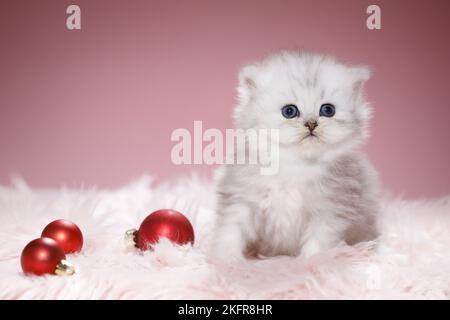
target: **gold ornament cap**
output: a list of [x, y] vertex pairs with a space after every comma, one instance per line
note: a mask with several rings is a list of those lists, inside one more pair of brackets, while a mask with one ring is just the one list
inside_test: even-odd
[[73, 264], [64, 259], [57, 264], [55, 271], [55, 274], [62, 276], [63, 275], [72, 275], [75, 273], [75, 269]]
[[135, 247], [136, 245], [136, 243], [135, 238], [137, 233], [137, 229], [130, 229], [125, 232], [125, 236], [124, 236], [127, 247]]

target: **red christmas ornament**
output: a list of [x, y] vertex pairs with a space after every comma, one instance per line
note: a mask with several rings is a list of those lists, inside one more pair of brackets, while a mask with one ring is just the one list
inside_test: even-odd
[[44, 229], [41, 236], [51, 238], [55, 240], [63, 249], [65, 253], [72, 253], [79, 252], [83, 245], [83, 238], [82, 233], [78, 226], [70, 221], [62, 219], [56, 220], [47, 225]]
[[32, 241], [26, 245], [21, 254], [21, 265], [24, 273], [29, 274], [41, 275], [46, 274], [56, 274], [61, 275], [66, 274], [71, 276], [74, 272], [74, 268], [70, 263], [65, 260], [65, 254], [63, 250], [56, 241], [50, 238], [40, 238]]
[[141, 224], [139, 230], [132, 229], [127, 231], [126, 235], [126, 239], [142, 250], [146, 250], [151, 249], [153, 244], [157, 243], [162, 236], [177, 244], [181, 245], [189, 243], [194, 244], [194, 231], [192, 226], [188, 219], [184, 215], [177, 211], [169, 209], [163, 209], [154, 212], [147, 216]]

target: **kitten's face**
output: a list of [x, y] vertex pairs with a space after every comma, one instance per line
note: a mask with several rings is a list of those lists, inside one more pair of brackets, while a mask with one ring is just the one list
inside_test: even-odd
[[368, 105], [363, 103], [361, 91], [363, 82], [369, 78], [369, 71], [365, 68], [348, 67], [338, 63], [331, 58], [318, 55], [313, 55], [290, 52], [284, 52], [267, 59], [259, 64], [248, 66], [241, 71], [240, 78], [239, 95], [240, 103], [235, 112], [236, 125], [241, 128], [274, 128], [279, 129], [280, 139], [280, 147], [295, 153], [309, 157], [317, 157], [334, 151], [347, 150], [359, 144], [366, 135], [367, 123], [370, 117], [370, 110]]

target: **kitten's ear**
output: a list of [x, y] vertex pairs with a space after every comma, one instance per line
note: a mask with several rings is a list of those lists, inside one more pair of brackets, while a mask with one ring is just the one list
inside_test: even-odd
[[358, 96], [361, 94], [363, 87], [366, 82], [366, 81], [370, 79], [372, 73], [369, 67], [365, 66], [356, 66], [350, 68], [351, 75], [353, 80], [353, 87], [355, 92]]
[[256, 88], [256, 76], [258, 71], [258, 67], [256, 64], [252, 64], [246, 66], [242, 68], [239, 74], [239, 84], [237, 89], [239, 102], [243, 105], [247, 104], [251, 99], [254, 92]]

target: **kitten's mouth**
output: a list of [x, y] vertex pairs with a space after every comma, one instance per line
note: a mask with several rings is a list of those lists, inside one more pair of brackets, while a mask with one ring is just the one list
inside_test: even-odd
[[300, 141], [315, 139], [319, 139], [319, 137], [315, 134], [312, 132], [305, 134], [301, 139]]

